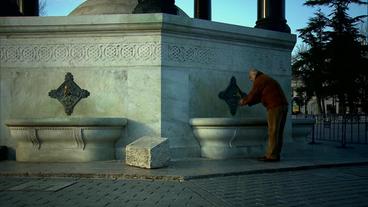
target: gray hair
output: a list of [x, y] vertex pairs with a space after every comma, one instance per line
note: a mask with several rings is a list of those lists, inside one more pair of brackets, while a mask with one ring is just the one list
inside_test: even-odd
[[248, 71], [249, 75], [250, 73], [254, 74], [258, 74], [260, 71], [254, 68], [250, 68]]

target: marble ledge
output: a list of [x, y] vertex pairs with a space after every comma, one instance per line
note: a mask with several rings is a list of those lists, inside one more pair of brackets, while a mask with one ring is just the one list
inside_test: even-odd
[[158, 32], [162, 31], [166, 34], [181, 35], [188, 37], [212, 39], [227, 41], [245, 42], [255, 44], [274, 45], [272, 46], [291, 50], [296, 42], [296, 35], [254, 28], [202, 20], [165, 14], [135, 14], [133, 15], [122, 14], [118, 15], [104, 15], [53, 17], [0, 17], [0, 37], [12, 33], [16, 33], [17, 35], [33, 33], [39, 35], [56, 35], [49, 32], [66, 34], [69, 33], [83, 33], [87, 34], [92, 33], [102, 34], [121, 33], [152, 32], [156, 31]]

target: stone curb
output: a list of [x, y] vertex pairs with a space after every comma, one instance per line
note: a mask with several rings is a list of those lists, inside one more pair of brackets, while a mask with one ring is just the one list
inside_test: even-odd
[[184, 180], [188, 180], [201, 179], [218, 177], [235, 176], [242, 175], [259, 174], [270, 173], [285, 172], [294, 171], [311, 170], [316, 169], [335, 168], [344, 167], [359, 166], [363, 166], [368, 165], [368, 161], [363, 161], [365, 162], [357, 162], [337, 163], [313, 165], [307, 165], [292, 167], [285, 167], [269, 169], [261, 169], [245, 171], [237, 172], [221, 173], [204, 175], [192, 176], [186, 176], [185, 175]]
[[255, 174], [272, 173], [293, 171], [310, 170], [317, 169], [332, 168], [368, 165], [368, 160], [363, 162], [356, 162], [334, 163], [330, 163], [314, 165], [306, 165], [291, 167], [283, 167], [267, 169], [262, 169], [248, 170], [236, 172], [220, 173], [201, 175], [186, 176], [178, 175], [144, 175], [132, 174], [110, 173], [49, 173], [35, 172], [37, 173], [23, 172], [18, 173], [16, 172], [0, 172], [0, 176], [7, 177], [37, 177], [60, 178], [78, 178], [101, 179], [119, 179], [132, 180], [173, 181], [181, 182], [190, 180], [210, 178], [231, 176], [246, 175]]
[[33, 177], [46, 178], [44, 177], [51, 178], [74, 178], [101, 179], [109, 179], [116, 180], [120, 179], [125, 180], [149, 180], [156, 181], [154, 180], [161, 181], [174, 181], [183, 182], [185, 177], [181, 176], [154, 176], [140, 175], [118, 174], [112, 174], [90, 173], [31, 173], [27, 172], [23, 173], [6, 173], [0, 172], [0, 176], [7, 177]]

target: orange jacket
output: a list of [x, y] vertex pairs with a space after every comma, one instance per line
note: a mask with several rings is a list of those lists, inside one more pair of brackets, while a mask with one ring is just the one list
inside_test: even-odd
[[259, 73], [256, 77], [254, 81], [253, 86], [251, 90], [248, 95], [241, 100], [241, 104], [244, 105], [248, 104], [250, 106], [261, 102], [268, 110], [276, 107], [288, 105], [287, 99], [278, 82], [266, 75], [262, 73]]

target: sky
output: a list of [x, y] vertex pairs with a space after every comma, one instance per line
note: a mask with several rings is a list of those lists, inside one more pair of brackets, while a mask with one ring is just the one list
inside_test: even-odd
[[[250, 27], [254, 27], [257, 16], [257, 0], [212, 0], [212, 21], [220, 22], [244, 26]], [[311, 7], [303, 6], [304, 0], [286, 0], [286, 18], [289, 26], [294, 34], [297, 34], [296, 30], [305, 27], [308, 21], [308, 19], [312, 17], [317, 8]], [[67, 16], [72, 10], [86, 0], [45, 0], [46, 2], [45, 8], [46, 16]], [[193, 17], [193, 5], [194, 0], [176, 0], [176, 5], [186, 12], [191, 17]], [[353, 5], [349, 9], [349, 13], [351, 16], [355, 16], [368, 14], [368, 5], [363, 6]], [[326, 7], [322, 7], [322, 11], [328, 14], [330, 10]], [[300, 44], [300, 39], [298, 39], [298, 44]]]

